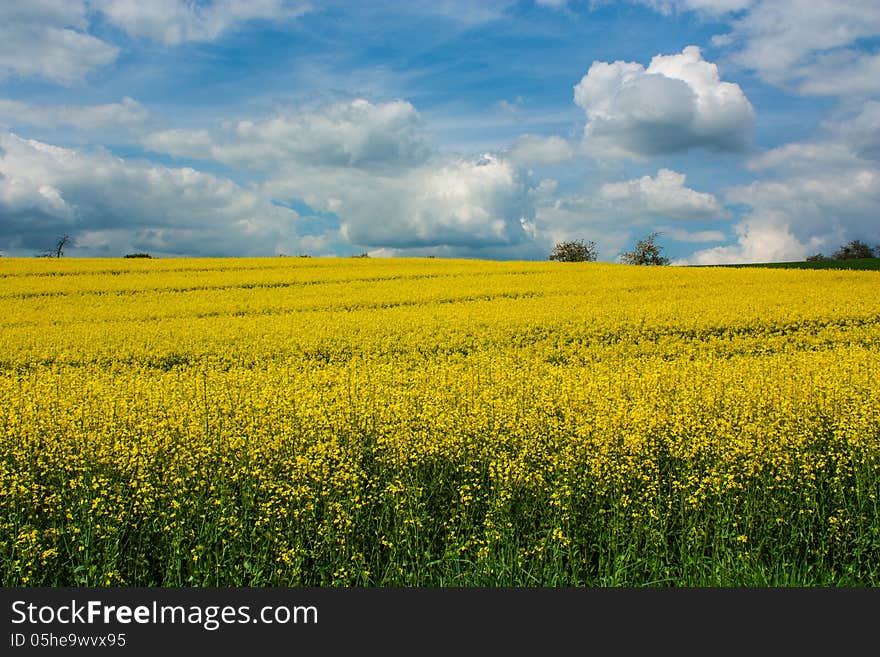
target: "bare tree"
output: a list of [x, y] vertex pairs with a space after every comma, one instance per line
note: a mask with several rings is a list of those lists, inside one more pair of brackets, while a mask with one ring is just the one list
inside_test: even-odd
[[58, 237], [54, 248], [49, 249], [42, 254], [45, 257], [49, 257], [62, 258], [64, 248], [70, 241], [70, 237], [67, 233], [62, 236]]

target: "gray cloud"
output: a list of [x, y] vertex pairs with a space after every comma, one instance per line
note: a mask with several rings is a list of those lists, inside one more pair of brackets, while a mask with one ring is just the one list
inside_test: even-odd
[[220, 178], [188, 168], [171, 168], [123, 160], [103, 151], [85, 152], [28, 140], [7, 132], [0, 132], [0, 249], [9, 254], [29, 255], [46, 248], [60, 232], [73, 234], [81, 255], [120, 255], [124, 249], [148, 248], [171, 254], [229, 255], [269, 254], [279, 250], [290, 252], [299, 245], [295, 227], [300, 219], [295, 212], [275, 206], [259, 194]]
[[[510, 157], [489, 154], [481, 157], [461, 157], [436, 153], [419, 114], [410, 103], [399, 101], [374, 104], [362, 98], [313, 110], [299, 110], [269, 119], [231, 123], [214, 131], [171, 130], [149, 135], [144, 142], [149, 148], [177, 156], [208, 159], [256, 170], [265, 176], [261, 189], [264, 196], [285, 203], [292, 199], [306, 203], [316, 211], [338, 217], [338, 232], [332, 237], [339, 245], [404, 250], [449, 248], [458, 249], [519, 249], [533, 237], [528, 228], [535, 212], [529, 185]], [[561, 145], [554, 140], [526, 140], [526, 146], [543, 151], [539, 157], [558, 157]]]
[[858, 114], [848, 120], [826, 122], [824, 127], [836, 138], [841, 140], [860, 157], [873, 160], [880, 161], [880, 101], [869, 101], [862, 106]]
[[566, 140], [557, 136], [543, 136], [526, 134], [520, 136], [511, 148], [508, 154], [511, 160], [518, 164], [527, 165], [556, 164], [573, 160], [575, 156], [575, 148]]
[[213, 160], [227, 164], [259, 170], [271, 170], [298, 162], [316, 166], [357, 167], [408, 166], [425, 161], [431, 150], [430, 140], [420, 116], [410, 102], [398, 101], [374, 104], [362, 98], [335, 104], [317, 111], [298, 111], [259, 121], [241, 121], [228, 124], [213, 132], [206, 131], [168, 130], [151, 134], [143, 140], [148, 149], [180, 157]]
[[[129, 248], [169, 254], [223, 255], [307, 252], [318, 254], [344, 253], [354, 248], [426, 249], [499, 254], [528, 253], [533, 240], [534, 194], [513, 163], [491, 154], [478, 158], [453, 158], [434, 153], [430, 158], [404, 166], [392, 153], [399, 154], [398, 146], [377, 146], [367, 138], [364, 148], [338, 157], [338, 150], [327, 147], [316, 164], [290, 159], [274, 168], [259, 187], [244, 188], [230, 181], [185, 167], [173, 168], [117, 158], [103, 150], [85, 151], [58, 147], [0, 132], [0, 218], [0, 249], [23, 254], [42, 249], [60, 232], [72, 233], [80, 254], [116, 255]], [[286, 201], [300, 198], [318, 214], [305, 219], [271, 200]], [[361, 167], [359, 157], [388, 157], [393, 167]], [[330, 146], [349, 142], [336, 133]], [[209, 135], [198, 146], [215, 147]], [[255, 147], [268, 147], [268, 137]]]

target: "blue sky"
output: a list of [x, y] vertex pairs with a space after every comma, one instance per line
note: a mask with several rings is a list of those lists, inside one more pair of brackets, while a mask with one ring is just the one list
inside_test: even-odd
[[27, 257], [48, 249], [62, 233], [73, 237], [68, 256], [119, 256], [139, 250], [158, 256], [268, 256], [282, 254], [457, 257], [544, 260], [558, 240], [580, 239], [596, 241], [600, 260], [612, 261], [652, 230], [675, 263], [790, 261], [818, 252], [830, 253], [851, 239], [880, 244], [880, 5], [874, 0], [846, 2], [757, 0], [523, 1], [364, 3], [281, 0], [41, 0], [0, 6], [0, 254]]

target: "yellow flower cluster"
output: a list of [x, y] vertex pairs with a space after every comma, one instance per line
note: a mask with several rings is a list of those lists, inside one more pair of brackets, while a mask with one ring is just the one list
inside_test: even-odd
[[504, 262], [422, 259], [265, 258], [160, 260], [1, 259], [0, 264], [0, 562], [4, 585], [532, 585], [877, 583], [880, 573], [880, 369], [880, 273], [716, 268], [645, 268], [593, 263]]

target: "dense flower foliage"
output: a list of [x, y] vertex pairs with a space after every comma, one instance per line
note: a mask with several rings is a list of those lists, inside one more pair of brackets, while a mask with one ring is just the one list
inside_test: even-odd
[[880, 579], [880, 385], [880, 276], [877, 272], [704, 268], [644, 268], [595, 263], [501, 262], [406, 259], [265, 258], [261, 259], [1, 260], [0, 276], [0, 566], [4, 585], [368, 585], [646, 585], [877, 584]]

